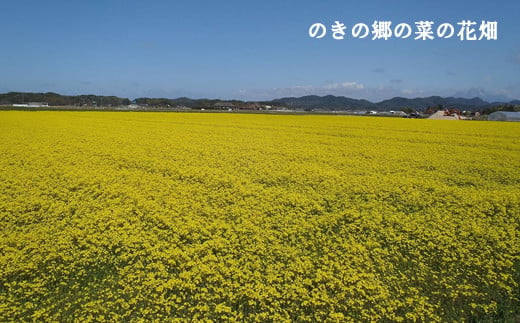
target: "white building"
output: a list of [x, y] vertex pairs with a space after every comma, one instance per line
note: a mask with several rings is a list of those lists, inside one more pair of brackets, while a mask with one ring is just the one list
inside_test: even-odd
[[11, 105], [14, 107], [29, 107], [33, 108], [42, 107], [49, 107], [48, 103], [40, 102], [28, 102], [30, 103], [16, 104]]

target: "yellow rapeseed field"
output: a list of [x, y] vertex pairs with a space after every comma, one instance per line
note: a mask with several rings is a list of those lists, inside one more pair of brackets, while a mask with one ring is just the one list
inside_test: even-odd
[[30, 112], [2, 111], [0, 115], [0, 321], [33, 321], [116, 322], [125, 321], [370, 322], [415, 322], [514, 321], [520, 318], [520, 123], [511, 123], [330, 116], [303, 116], [201, 113], [75, 112]]

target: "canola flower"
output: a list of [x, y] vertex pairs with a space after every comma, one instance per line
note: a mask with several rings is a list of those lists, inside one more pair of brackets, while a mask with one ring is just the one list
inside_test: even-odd
[[324, 116], [302, 116], [182, 113], [58, 112], [0, 112], [0, 321], [79, 321], [83, 322], [126, 321], [370, 322], [463, 322], [472, 320], [511, 321], [518, 320], [520, 304], [520, 123], [509, 123]]

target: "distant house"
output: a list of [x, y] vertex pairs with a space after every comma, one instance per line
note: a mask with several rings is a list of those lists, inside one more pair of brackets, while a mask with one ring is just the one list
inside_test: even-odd
[[213, 108], [218, 109], [224, 110], [233, 109], [235, 108], [235, 105], [231, 102], [218, 102], [214, 104]]
[[262, 110], [262, 106], [258, 103], [249, 103], [240, 107], [239, 109], [244, 110]]
[[492, 113], [488, 116], [488, 120], [493, 121], [520, 121], [520, 112], [499, 111], [497, 111]]

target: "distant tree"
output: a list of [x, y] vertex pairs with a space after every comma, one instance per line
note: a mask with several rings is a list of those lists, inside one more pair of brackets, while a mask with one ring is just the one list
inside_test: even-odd
[[408, 107], [404, 107], [399, 110], [401, 111], [408, 114], [414, 113], [416, 111], [413, 109]]

